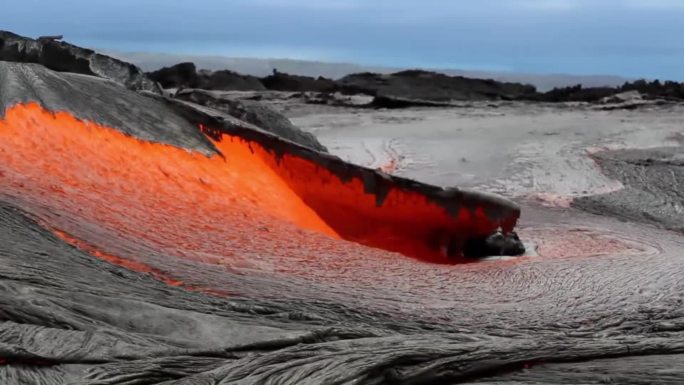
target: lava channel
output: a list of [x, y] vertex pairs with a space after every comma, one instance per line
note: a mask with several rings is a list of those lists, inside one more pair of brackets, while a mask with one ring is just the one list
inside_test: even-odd
[[[140, 258], [147, 253], [236, 266], [268, 265], [279, 270], [308, 259], [315, 264], [320, 250], [335, 251], [341, 258], [353, 254], [361, 258], [381, 255], [385, 258], [398, 258], [397, 254], [380, 252], [354, 243], [400, 253], [423, 260], [445, 262], [439, 247], [440, 237], [465, 237], [490, 233], [500, 226], [502, 222], [489, 219], [483, 207], [462, 207], [455, 213], [450, 213], [423, 194], [392, 186], [381, 199], [374, 193], [369, 193], [365, 182], [355, 177], [343, 178], [310, 159], [291, 154], [277, 154], [258, 143], [225, 133], [214, 144], [221, 154], [209, 156], [169, 145], [139, 140], [115, 129], [78, 119], [68, 112], [51, 112], [34, 103], [16, 105], [6, 110], [4, 119], [0, 120], [0, 169], [1, 193], [45, 219], [53, 229], [59, 229], [63, 239], [80, 239], [107, 255], [117, 255], [123, 258]], [[141, 265], [132, 263], [126, 266], [135, 270]]]

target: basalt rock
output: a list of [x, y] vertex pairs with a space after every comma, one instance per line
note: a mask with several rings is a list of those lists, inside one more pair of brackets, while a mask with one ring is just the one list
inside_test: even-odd
[[576, 102], [597, 103], [604, 99], [609, 98], [616, 94], [619, 91], [611, 87], [597, 87], [585, 88], [580, 85], [570, 87], [558, 88], [548, 91], [548, 92], [530, 96], [529, 99], [536, 101], [556, 103], [561, 102]]
[[365, 95], [345, 95], [338, 92], [333, 93], [321, 92], [305, 92], [296, 95], [302, 98], [303, 102], [307, 104], [322, 105], [341, 107], [362, 108], [371, 107], [374, 99], [374, 97]]
[[197, 71], [194, 63], [188, 62], [183, 62], [169, 67], [165, 67], [147, 74], [150, 79], [160, 83], [163, 88], [167, 89], [184, 87], [188, 87], [192, 88], [197, 87], [198, 81]]
[[228, 70], [214, 71], [203, 70], [197, 71], [194, 63], [186, 62], [169, 67], [165, 67], [156, 71], [148, 73], [148, 76], [161, 84], [163, 88], [169, 89], [180, 88], [199, 88], [208, 90], [241, 91], [256, 91], [265, 90], [265, 88], [258, 78], [253, 76], [239, 74]]
[[0, 60], [5, 61], [41, 64], [50, 69], [61, 72], [70, 72], [101, 77], [123, 85], [132, 90], [143, 90], [160, 93], [159, 87], [151, 80], [136, 66], [102, 54], [64, 42], [57, 41], [56, 36], [36, 40], [24, 37], [5, 31], [0, 31]]
[[[644, 105], [657, 104], [661, 101], [680, 101], [684, 100], [684, 83], [680, 83], [672, 81], [661, 82], [657, 80], [650, 82], [643, 80], [638, 80], [633, 82], [629, 82], [619, 87], [584, 87], [580, 85], [560, 88], [556, 88], [547, 92], [527, 96], [526, 99], [536, 101], [557, 103], [555, 102], [579, 102], [605, 104], [609, 103], [612, 104], [624, 105], [628, 108], [636, 108]], [[654, 103], [641, 103], [644, 101], [651, 101]]]
[[505, 234], [503, 232], [497, 231], [491, 235], [484, 237], [476, 237], [466, 240], [463, 250], [464, 256], [471, 258], [480, 258], [492, 256], [519, 256], [526, 252], [524, 245], [516, 233], [512, 232]]
[[381, 96], [375, 96], [368, 107], [393, 109], [415, 107], [452, 107], [453, 104], [446, 102], [442, 102], [426, 100], [419, 100], [388, 96]]
[[[272, 75], [262, 78], [240, 74], [230, 71], [197, 71], [192, 63], [182, 63], [150, 73], [151, 77], [161, 83], [166, 88], [197, 88], [215, 90], [261, 91], [265, 90], [314, 93], [321, 97], [311, 98], [311, 104], [347, 105], [328, 98], [325, 94], [365, 95], [378, 98], [373, 106], [384, 108], [401, 108], [417, 106], [436, 106], [431, 103], [448, 103], [452, 101], [510, 100], [547, 102], [551, 103], [570, 102], [600, 103], [604, 100], [631, 91], [639, 92], [645, 100], [656, 100], [677, 101], [684, 100], [684, 83], [639, 80], [616, 87], [584, 87], [580, 85], [553, 89], [546, 92], [538, 92], [534, 86], [519, 83], [503, 82], [490, 79], [469, 78], [422, 70], [408, 70], [390, 74], [381, 74], [368, 72], [351, 74], [337, 80], [320, 77], [303, 76], [284, 73], [274, 70]], [[626, 108], [636, 108], [642, 105], [628, 100]]]
[[262, 81], [266, 88], [270, 90], [285, 91], [308, 92], [335, 92], [337, 85], [334, 80], [321, 77], [316, 78], [312, 77], [293, 75], [274, 71], [273, 74], [262, 79]]
[[363, 73], [348, 75], [337, 82], [339, 89], [346, 93], [362, 93], [376, 96], [402, 98], [414, 100], [440, 101], [461, 100], [502, 100], [519, 99], [536, 93], [536, 89], [532, 86], [515, 83], [504, 83], [493, 80], [473, 79], [457, 76], [451, 76], [433, 72], [418, 70], [409, 70], [388, 75], [369, 73]]
[[684, 82], [668, 81], [661, 82], [658, 79], [650, 82], [642, 79], [633, 82], [629, 82], [618, 88], [619, 92], [636, 91], [648, 98], [662, 98], [668, 100], [684, 100]]
[[200, 71], [198, 78], [197, 88], [212, 90], [228, 90], [243, 91], [264, 90], [266, 89], [259, 79], [253, 76], [239, 74], [235, 72], [226, 70], [212, 72], [208, 71]]

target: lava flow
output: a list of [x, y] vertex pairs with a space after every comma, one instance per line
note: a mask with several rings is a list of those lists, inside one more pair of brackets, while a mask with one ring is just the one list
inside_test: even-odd
[[[439, 260], [439, 250], [431, 243], [439, 233], [485, 234], [496, 229], [500, 223], [488, 219], [481, 207], [472, 210], [461, 207], [455, 219], [425, 196], [398, 188], [391, 188], [379, 203], [377, 194], [367, 193], [364, 183], [356, 177], [345, 180], [311, 160], [288, 154], [275, 155], [259, 144], [226, 134], [214, 143], [221, 155], [207, 156], [174, 146], [143, 141], [126, 135], [114, 129], [77, 119], [67, 112], [51, 113], [34, 103], [10, 107], [0, 122], [0, 178], [4, 194], [48, 218], [51, 226], [62, 231], [62, 239], [84, 239], [93, 247], [111, 254], [129, 257], [146, 251], [204, 262], [239, 266], [260, 263], [279, 265], [288, 258], [299, 261], [308, 254], [305, 250], [354, 248], [361, 255], [378, 254], [368, 249], [354, 247], [339, 238], [424, 259]], [[145, 265], [129, 263], [128, 268], [145, 271]]]

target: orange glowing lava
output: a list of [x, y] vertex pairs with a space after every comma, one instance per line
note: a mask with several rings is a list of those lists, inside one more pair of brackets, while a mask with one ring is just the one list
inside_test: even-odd
[[366, 192], [360, 179], [342, 181], [339, 176], [310, 160], [287, 154], [277, 157], [257, 143], [226, 134], [215, 144], [223, 156], [207, 156], [169, 145], [143, 141], [126, 135], [114, 129], [79, 120], [65, 112], [50, 113], [35, 103], [10, 107], [0, 122], [0, 192], [45, 217], [62, 238], [90, 252], [101, 250], [99, 257], [135, 270], [150, 273], [175, 285], [181, 284], [138, 262], [127, 262], [116, 255], [145, 260], [143, 255], [164, 258], [184, 258], [205, 263], [270, 270], [292, 270], [292, 266], [320, 262], [319, 253], [346, 255], [350, 260], [372, 255], [378, 258], [397, 258], [394, 254], [375, 251], [346, 242], [339, 238], [424, 259], [437, 260], [444, 257], [430, 244], [437, 233], [487, 234], [499, 225], [488, 220], [481, 207], [472, 211], [462, 208], [455, 218], [420, 194], [392, 188], [379, 206], [375, 195]]
[[[1, 153], [5, 174], [14, 174], [14, 178], [4, 177], [17, 186], [32, 184], [39, 191], [52, 191], [56, 197], [83, 189], [97, 191], [102, 188], [119, 190], [123, 195], [130, 194], [132, 199], [124, 203], [131, 214], [142, 214], [154, 208], [154, 203], [171, 205], [180, 197], [196, 202], [198, 209], [217, 211], [238, 211], [229, 207], [236, 204], [240, 209], [258, 216], [265, 215], [292, 222], [301, 227], [333, 236], [337, 236], [268, 166], [252, 155], [248, 146], [238, 140], [226, 140], [221, 143], [221, 150], [228, 158], [208, 157], [171, 146], [141, 141], [109, 128], [78, 120], [65, 112], [49, 113], [34, 103], [26, 105], [18, 105], [8, 110], [5, 118], [0, 124], [2, 139]], [[113, 203], [99, 208], [98, 214], [107, 217]]]
[[433, 262], [444, 262], [445, 256], [439, 246], [445, 241], [438, 238], [491, 234], [499, 225], [487, 217], [482, 207], [461, 207], [455, 219], [442, 207], [430, 202], [426, 196], [418, 193], [397, 188], [390, 189], [387, 195], [379, 206], [376, 195], [365, 192], [364, 182], [356, 177], [343, 183], [335, 174], [311, 161], [287, 153], [278, 159], [262, 148], [258, 146], [255, 152], [278, 173], [307, 205], [311, 208], [344, 239], [387, 250], [398, 252]]

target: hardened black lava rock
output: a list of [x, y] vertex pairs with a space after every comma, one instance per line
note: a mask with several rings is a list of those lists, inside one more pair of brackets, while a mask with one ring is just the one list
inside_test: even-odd
[[123, 85], [132, 90], [142, 90], [160, 93], [161, 91], [157, 84], [151, 80], [135, 65], [64, 42], [45, 38], [36, 40], [21, 36], [5, 31], [0, 31], [0, 61], [6, 61], [26, 63], [37, 63], [55, 71], [76, 73], [101, 77]]

